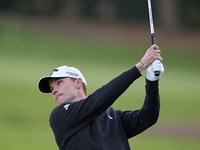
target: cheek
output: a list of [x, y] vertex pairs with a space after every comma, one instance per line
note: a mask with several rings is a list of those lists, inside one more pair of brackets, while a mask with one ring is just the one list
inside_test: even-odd
[[74, 94], [75, 88], [73, 85], [67, 84], [66, 85], [62, 85], [64, 86], [60, 89], [63, 91], [60, 91], [63, 95], [68, 96]]

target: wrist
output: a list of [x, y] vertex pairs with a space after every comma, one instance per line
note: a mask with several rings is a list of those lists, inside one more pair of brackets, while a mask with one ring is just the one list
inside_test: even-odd
[[144, 68], [145, 70], [145, 66], [141, 61], [137, 63], [136, 65], [137, 69], [141, 72]]

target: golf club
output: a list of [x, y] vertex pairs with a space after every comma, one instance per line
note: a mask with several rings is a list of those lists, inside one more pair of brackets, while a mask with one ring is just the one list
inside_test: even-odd
[[[154, 30], [153, 17], [152, 13], [151, 0], [148, 0], [148, 4], [149, 16], [150, 27], [151, 35], [152, 45], [155, 44], [155, 39]], [[157, 76], [161, 75], [160, 74], [160, 72], [158, 71], [154, 71], [154, 75]], [[154, 61], [158, 61], [160, 60], [156, 60]]]

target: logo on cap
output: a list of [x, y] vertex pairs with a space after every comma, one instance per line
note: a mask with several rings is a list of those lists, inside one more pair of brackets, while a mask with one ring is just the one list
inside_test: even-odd
[[54, 69], [50, 75], [51, 76], [55, 70], [55, 72], [59, 71], [59, 69]]
[[80, 76], [76, 73], [71, 72], [67, 72], [65, 73], [71, 76], [77, 77]]

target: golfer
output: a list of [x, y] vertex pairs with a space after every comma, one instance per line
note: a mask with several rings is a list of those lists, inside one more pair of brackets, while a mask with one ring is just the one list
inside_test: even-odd
[[[58, 146], [60, 150], [130, 150], [128, 139], [137, 135], [156, 123], [159, 115], [160, 101], [158, 83], [160, 77], [164, 71], [162, 60], [158, 46], [154, 44], [147, 51], [141, 60], [134, 66], [121, 74], [88, 96], [87, 95], [86, 90], [87, 84], [85, 78], [79, 70], [73, 67], [63, 66], [57, 68], [53, 70], [50, 76], [43, 77], [39, 80], [38, 87], [41, 92], [48, 93], [52, 93], [55, 99], [59, 105], [51, 113], [49, 122], [54, 134]], [[110, 107], [125, 90], [137, 79], [141, 76], [141, 71], [147, 67], [146, 80], [146, 94], [142, 108], [138, 110], [130, 111], [115, 110], [114, 108]], [[154, 70], [160, 70], [160, 76], [154, 76]], [[131, 99], [134, 101], [134, 95]]]

